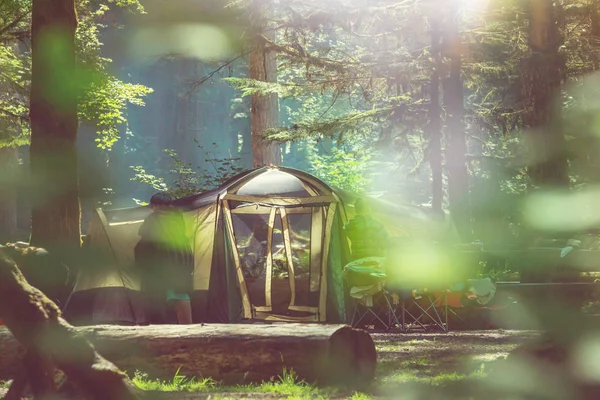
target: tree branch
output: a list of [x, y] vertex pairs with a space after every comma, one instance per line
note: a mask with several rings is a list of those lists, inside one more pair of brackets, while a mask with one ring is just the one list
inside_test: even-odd
[[3, 35], [16, 26], [24, 19], [29, 15], [31, 14], [31, 9], [27, 9], [24, 13], [20, 15], [13, 21], [7, 25], [1, 28], [0, 29], [0, 36], [2, 36]]
[[191, 81], [192, 85], [190, 89], [187, 93], [188, 97], [200, 86], [208, 80], [212, 78], [213, 76], [224, 68], [229, 66], [236, 61], [241, 58], [249, 54], [251, 52], [247, 51], [221, 65], [217, 68], [197, 81]]

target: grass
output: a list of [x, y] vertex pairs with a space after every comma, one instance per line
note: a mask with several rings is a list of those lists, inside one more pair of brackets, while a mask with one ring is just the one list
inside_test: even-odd
[[198, 380], [195, 378], [188, 378], [180, 374], [178, 369], [171, 381], [162, 381], [157, 379], [151, 380], [149, 379], [147, 374], [140, 371], [136, 371], [132, 380], [133, 383], [141, 389], [148, 391], [177, 391], [200, 392], [205, 392], [217, 387], [217, 382], [210, 378]]
[[[134, 376], [133, 383], [141, 389], [149, 391], [177, 391], [222, 393], [225, 397], [227, 393], [268, 393], [290, 399], [319, 399], [342, 398], [356, 400], [367, 400], [372, 399], [372, 395], [368, 393], [356, 392], [348, 393], [336, 388], [318, 387], [299, 379], [293, 371], [284, 370], [281, 375], [269, 381], [258, 384], [250, 384], [234, 386], [225, 386], [209, 378], [199, 380], [181, 375], [178, 369], [171, 381], [150, 380], [147, 374], [137, 371]], [[461, 373], [454, 371], [440, 371], [434, 359], [425, 357], [384, 361], [380, 362], [377, 369], [378, 383], [381, 387], [406, 383], [417, 383], [435, 386], [442, 386], [449, 383], [471, 378], [477, 378], [485, 376], [484, 370], [485, 362], [478, 364], [480, 368], [470, 373]]]
[[[178, 369], [171, 381], [152, 380], [148, 379], [148, 375], [137, 370], [132, 380], [135, 385], [141, 389], [148, 391], [184, 391], [191, 392], [252, 393], [269, 393], [275, 395], [287, 396], [288, 399], [303, 399], [307, 398], [320, 399], [327, 399], [336, 393], [336, 389], [318, 388], [299, 379], [294, 371], [290, 371], [284, 370], [280, 376], [269, 381], [258, 384], [252, 384], [232, 386], [222, 386], [217, 382], [209, 378], [199, 380], [192, 378], [188, 378], [180, 374]], [[362, 400], [371, 398], [361, 393], [356, 393], [349, 398], [356, 400]]]

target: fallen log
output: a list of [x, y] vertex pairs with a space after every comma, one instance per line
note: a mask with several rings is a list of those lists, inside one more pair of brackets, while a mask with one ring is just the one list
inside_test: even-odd
[[[227, 384], [234, 384], [265, 381], [283, 374], [284, 370], [293, 370], [300, 378], [310, 382], [356, 385], [366, 384], [373, 379], [376, 363], [376, 353], [373, 341], [367, 332], [340, 325], [301, 324], [293, 323], [275, 323], [269, 324], [159, 325], [134, 327], [108, 326], [78, 327], [77, 331], [90, 341], [97, 351], [121, 369], [132, 375], [138, 369], [153, 378], [172, 379], [176, 371], [188, 377], [209, 377]], [[19, 354], [19, 347], [7, 332], [0, 330], [0, 379], [7, 379]]]

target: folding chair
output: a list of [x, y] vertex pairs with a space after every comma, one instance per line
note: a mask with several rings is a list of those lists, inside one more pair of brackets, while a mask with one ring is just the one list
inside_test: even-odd
[[493, 297], [495, 293], [495, 287], [491, 290], [486, 290], [478, 293], [471, 284], [474, 282], [480, 282], [486, 280], [468, 280], [468, 286], [461, 290], [448, 290], [446, 296], [446, 304], [448, 315], [448, 327], [454, 329], [473, 329], [490, 328], [491, 320], [489, 316], [490, 312], [503, 309], [504, 306], [491, 305], [489, 302]]
[[427, 332], [433, 329], [440, 329], [444, 332], [448, 331], [448, 326], [446, 300], [446, 291], [438, 291], [434, 292], [423, 289], [424, 290], [412, 290], [410, 296], [404, 296], [401, 298], [400, 307], [396, 308], [395, 316], [398, 320], [397, 314], [400, 313], [400, 325], [405, 332], [420, 328], [424, 331]]
[[387, 276], [383, 271], [384, 259], [377, 257], [369, 257], [353, 261], [344, 267], [344, 275], [345, 281], [350, 290], [350, 296], [354, 303], [354, 310], [352, 314], [351, 326], [355, 327], [360, 326], [365, 327], [374, 326], [385, 330], [389, 330], [394, 319], [394, 309], [388, 295], [384, 290], [385, 282]]
[[395, 315], [393, 302], [388, 292], [381, 285], [377, 293], [371, 294], [359, 299], [354, 298], [354, 309], [350, 325], [353, 327], [360, 327], [367, 328], [372, 327], [376, 329], [378, 328], [387, 331], [396, 326], [401, 326]]

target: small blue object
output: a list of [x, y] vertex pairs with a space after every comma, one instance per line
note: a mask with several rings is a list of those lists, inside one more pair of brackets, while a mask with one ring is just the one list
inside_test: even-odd
[[176, 293], [172, 290], [168, 290], [167, 293], [167, 301], [174, 300], [185, 300], [190, 301], [190, 298], [188, 294], [186, 293]]
[[561, 249], [561, 258], [563, 258], [573, 250], [573, 248], [572, 246], [568, 246]]

